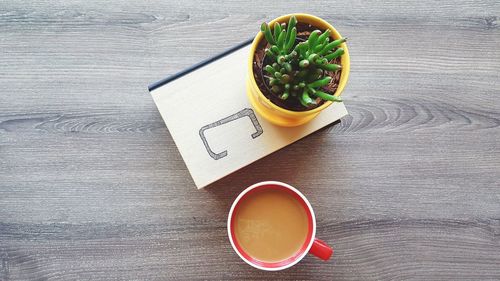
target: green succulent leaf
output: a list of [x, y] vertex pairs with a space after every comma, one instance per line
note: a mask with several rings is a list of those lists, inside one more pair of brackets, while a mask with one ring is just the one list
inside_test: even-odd
[[297, 33], [297, 29], [294, 27], [293, 27], [291, 32], [289, 36], [287, 36], [287, 41], [285, 45], [284, 50], [287, 54], [288, 53], [290, 49], [291, 49], [295, 42]]
[[325, 58], [329, 61], [340, 56], [344, 54], [344, 49], [342, 48], [338, 48], [336, 51], [325, 56]]
[[281, 55], [277, 57], [277, 63], [281, 65], [286, 62], [286, 60], [285, 56]]
[[342, 101], [342, 99], [336, 96], [329, 94], [326, 93], [322, 91], [316, 90], [312, 93], [312, 94], [322, 99], [323, 100], [329, 101], [340, 102]]
[[318, 30], [314, 30], [309, 36], [308, 41], [307, 39], [308, 45], [308, 51], [311, 52], [313, 51], [315, 46], [316, 46], [319, 35], [321, 32]]
[[275, 56], [279, 56], [280, 54], [279, 48], [277, 46], [273, 45], [274, 46], [271, 46], [270, 50], [272, 51]]
[[306, 107], [309, 107], [315, 104], [315, 101], [310, 97], [308, 93], [308, 89], [306, 87], [303, 92], [300, 99], [301, 104]]
[[319, 54], [322, 55], [327, 53], [340, 45], [345, 42], [346, 42], [347, 38], [342, 38], [333, 41], [327, 44]]
[[268, 43], [272, 45], [275, 45], [276, 43], [272, 35], [269, 27], [267, 23], [265, 23], [265, 22], [261, 24], [261, 32], [263, 32], [265, 38]]
[[326, 40], [329, 36], [330, 34], [330, 30], [328, 29], [322, 33], [318, 38], [317, 43], [318, 45], [322, 45]]
[[302, 59], [299, 63], [299, 67], [302, 68], [307, 68], [310, 64], [309, 60], [305, 59], [303, 61]]
[[307, 58], [307, 60], [311, 62], [315, 62], [319, 57], [319, 55], [315, 53], [310, 54]]
[[292, 15], [289, 20], [288, 24], [287, 29], [286, 39], [288, 40], [290, 38], [293, 28], [295, 28], [297, 23], [297, 20], [295, 16], [293, 15]]
[[302, 42], [297, 45], [297, 49], [301, 58], [305, 58], [307, 53], [308, 47], [308, 43], [306, 42]]
[[318, 53], [323, 50], [323, 48], [326, 46], [323, 44], [319, 44], [317, 45], [316, 45], [313, 51], [314, 53]]
[[336, 71], [342, 68], [340, 67], [342, 66], [335, 64], [327, 64], [325, 65], [319, 65], [320, 68], [328, 71]]
[[273, 75], [275, 72], [274, 68], [270, 65], [266, 65], [264, 69], [265, 69], [266, 73], [267, 72], [271, 75]]
[[276, 41], [278, 37], [282, 30], [282, 29], [281, 25], [277, 22], [275, 22], [274, 27], [274, 37]]
[[274, 58], [276, 57], [274, 53], [269, 49], [266, 49], [265, 52], [266, 56], [270, 56], [268, 57]]
[[328, 59], [327, 59], [323, 57], [324, 58], [319, 58], [315, 61], [317, 65], [318, 64], [323, 64], [323, 65], [328, 63]]
[[322, 87], [327, 85], [331, 82], [332, 78], [330, 77], [325, 77], [321, 79], [320, 79], [308, 84], [309, 87], [314, 88]]
[[289, 95], [289, 93], [288, 92], [284, 92], [280, 97], [280, 99], [284, 100], [288, 99]]
[[276, 43], [279, 49], [282, 50], [284, 49], [284, 42], [286, 34], [286, 31], [284, 30], [283, 29], [280, 33]]
[[288, 74], [283, 74], [280, 80], [280, 81], [282, 84], [286, 84], [286, 83], [290, 82], [291, 78]]

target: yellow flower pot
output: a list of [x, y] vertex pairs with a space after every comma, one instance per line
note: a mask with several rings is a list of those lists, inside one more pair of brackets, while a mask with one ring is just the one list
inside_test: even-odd
[[[320, 106], [307, 111], [294, 111], [285, 109], [278, 106], [271, 102], [260, 90], [255, 80], [253, 68], [254, 54], [259, 43], [264, 37], [260, 31], [253, 40], [248, 60], [247, 95], [251, 104], [258, 114], [270, 122], [276, 125], [288, 127], [298, 126], [308, 122], [318, 115], [324, 109], [331, 105], [332, 101], [326, 101]], [[309, 24], [321, 30], [329, 29], [331, 32], [331, 39], [334, 40], [342, 37], [334, 27], [322, 19], [308, 14], [294, 14], [299, 22]], [[346, 43], [343, 43], [339, 46], [344, 49], [344, 53], [341, 57], [341, 63], [342, 69], [338, 88], [334, 94], [336, 96], [340, 96], [347, 82], [350, 69], [350, 61], [349, 54]], [[273, 27], [275, 22], [283, 23], [287, 23], [292, 14], [276, 18], [268, 24]]]

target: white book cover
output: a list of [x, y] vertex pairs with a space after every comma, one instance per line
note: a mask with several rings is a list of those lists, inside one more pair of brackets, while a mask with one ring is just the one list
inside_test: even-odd
[[149, 86], [150, 93], [173, 139], [183, 158], [196, 186], [200, 189], [237, 170], [312, 133], [317, 130], [342, 118], [348, 113], [343, 103], [333, 103], [310, 122], [301, 126], [291, 128], [279, 127], [268, 122], [254, 111], [246, 96], [247, 59], [250, 51], [250, 42], [247, 41], [217, 56]]

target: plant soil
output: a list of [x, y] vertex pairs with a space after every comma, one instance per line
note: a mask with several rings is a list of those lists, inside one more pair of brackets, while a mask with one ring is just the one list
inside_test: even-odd
[[[265, 49], [270, 46], [264, 38], [259, 43], [254, 54], [253, 67], [254, 77], [261, 92], [272, 102], [278, 106], [285, 109], [295, 111], [307, 111], [322, 105], [325, 101], [319, 98], [316, 98], [317, 105], [306, 109], [297, 99], [289, 98], [286, 101], [281, 99], [275, 94], [270, 91], [269, 78], [265, 73], [264, 75], [263, 66], [271, 63], [269, 62], [265, 55]], [[296, 44], [301, 41], [305, 41], [313, 30], [318, 29], [323, 32], [324, 30], [315, 27], [308, 24], [298, 22], [296, 26], [297, 30], [297, 39]], [[326, 75], [332, 77], [332, 81], [322, 89], [326, 92], [333, 94], [337, 90], [340, 79], [342, 69], [335, 72], [326, 71]], [[330, 63], [340, 64], [340, 57], [331, 60]]]

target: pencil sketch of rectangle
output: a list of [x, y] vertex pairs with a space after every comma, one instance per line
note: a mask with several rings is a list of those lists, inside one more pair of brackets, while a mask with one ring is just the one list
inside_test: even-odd
[[335, 103], [321, 113], [312, 121], [302, 126], [291, 128], [279, 127], [271, 124], [254, 112], [246, 97], [245, 81], [247, 73], [247, 57], [249, 53], [249, 46], [247, 41], [245, 44], [196, 67], [164, 82], [160, 82], [150, 86], [150, 91], [160, 113], [168, 128], [173, 139], [176, 144], [197, 187], [201, 188], [279, 149], [284, 147], [341, 118], [347, 114], [343, 103]]

